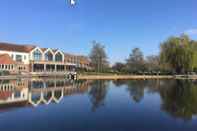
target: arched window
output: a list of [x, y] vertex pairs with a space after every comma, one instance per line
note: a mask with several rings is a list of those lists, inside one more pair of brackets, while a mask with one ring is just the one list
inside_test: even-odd
[[36, 61], [40, 61], [42, 58], [42, 54], [37, 48], [33, 53], [33, 59]]
[[55, 61], [59, 62], [63, 61], [63, 58], [61, 53], [59, 51], [55, 56]]
[[53, 61], [53, 55], [49, 50], [46, 54], [45, 52], [45, 60], [48, 61]]

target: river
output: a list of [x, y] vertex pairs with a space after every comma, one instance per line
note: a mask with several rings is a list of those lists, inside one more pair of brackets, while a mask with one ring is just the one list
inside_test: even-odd
[[0, 130], [3, 131], [170, 131], [191, 131], [197, 131], [197, 81], [187, 80], [118, 80], [114, 81], [110, 80], [105, 81], [101, 80], [71, 81], [58, 78], [54, 78], [36, 79], [4, 80], [0, 81]]

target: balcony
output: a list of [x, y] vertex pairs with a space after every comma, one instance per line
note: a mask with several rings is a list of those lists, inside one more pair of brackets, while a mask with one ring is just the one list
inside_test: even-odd
[[42, 60], [38, 61], [32, 60], [29, 62], [32, 64], [51, 64], [58, 65], [56, 64], [61, 65], [65, 65], [66, 63], [62, 61], [63, 62], [57, 61], [50, 61]]

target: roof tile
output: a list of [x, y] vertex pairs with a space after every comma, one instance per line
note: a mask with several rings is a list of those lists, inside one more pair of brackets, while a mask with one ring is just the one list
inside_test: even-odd
[[27, 53], [31, 51], [31, 50], [35, 48], [35, 46], [29, 45], [18, 45], [9, 43], [1, 42], [0, 43], [0, 50], [10, 51], [23, 52], [27, 52]]
[[8, 54], [0, 54], [0, 64], [15, 64], [17, 63], [13, 60], [12, 59]]

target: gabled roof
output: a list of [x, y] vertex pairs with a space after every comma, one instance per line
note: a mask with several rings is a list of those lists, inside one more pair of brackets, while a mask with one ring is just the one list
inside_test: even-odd
[[28, 53], [29, 52], [37, 46], [29, 45], [18, 45], [9, 43], [1, 42], [0, 43], [0, 50], [8, 51], [23, 52]]
[[48, 48], [41, 48], [41, 49], [44, 53]]
[[59, 50], [57, 49], [53, 49], [52, 50], [54, 53]]
[[8, 54], [0, 54], [0, 64], [15, 64], [17, 63], [13, 60], [12, 59]]
[[52, 49], [50, 50], [54, 53], [57, 53], [55, 52], [59, 50], [58, 49], [46, 48], [39, 48], [44, 52], [49, 49]]

